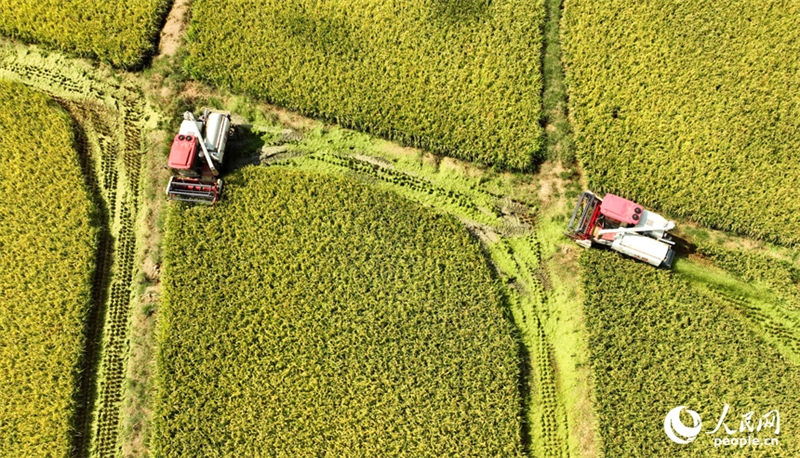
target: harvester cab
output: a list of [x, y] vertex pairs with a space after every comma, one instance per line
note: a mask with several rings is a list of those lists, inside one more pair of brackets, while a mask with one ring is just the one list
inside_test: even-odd
[[604, 246], [657, 267], [671, 268], [675, 254], [673, 243], [667, 232], [675, 227], [675, 223], [628, 200], [612, 194], [607, 194], [602, 199], [590, 191], [584, 191], [579, 198], [568, 225], [566, 235], [585, 248], [590, 248], [594, 245]]
[[166, 189], [167, 196], [171, 200], [210, 204], [215, 204], [221, 197], [223, 182], [219, 175], [219, 169], [223, 163], [226, 144], [232, 128], [230, 114], [215, 111], [205, 110], [203, 116], [196, 119], [191, 112], [185, 112], [183, 121], [170, 149], [167, 167], [172, 173]]

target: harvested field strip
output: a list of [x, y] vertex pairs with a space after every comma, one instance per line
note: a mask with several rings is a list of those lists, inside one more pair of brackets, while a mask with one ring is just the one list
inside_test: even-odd
[[523, 237], [504, 238], [490, 247], [492, 258], [501, 275], [509, 286], [508, 294], [512, 296], [511, 304], [512, 312], [528, 352], [528, 365], [529, 369], [527, 393], [527, 417], [530, 439], [530, 452], [533, 457], [560, 457], [567, 456], [566, 431], [566, 420], [563, 416], [564, 408], [557, 395], [556, 389], [551, 345], [548, 341], [541, 320], [546, 319], [546, 308], [542, 306], [547, 300], [549, 281], [541, 259], [541, 246], [534, 232]]
[[536, 315], [529, 325], [531, 349], [535, 363], [533, 370], [533, 387], [536, 394], [534, 398], [541, 433], [541, 443], [536, 447], [542, 451], [541, 456], [549, 458], [566, 456], [566, 425], [563, 416], [564, 406], [560, 405], [557, 396], [553, 369], [555, 362], [552, 356], [552, 345], [548, 340], [541, 320], [547, 320], [547, 309], [543, 306], [548, 300], [548, 294], [551, 289], [550, 280], [541, 257], [541, 246], [536, 234], [530, 234], [524, 238], [511, 239], [512, 253], [518, 267], [520, 276], [534, 298], [538, 296]]
[[534, 399], [535, 411], [539, 418], [539, 428], [541, 432], [541, 441], [536, 448], [540, 450], [543, 457], [560, 457], [567, 456], [566, 429], [566, 420], [564, 416], [564, 406], [557, 395], [552, 343], [548, 340], [543, 322], [549, 319], [547, 303], [550, 299], [550, 293], [552, 289], [550, 278], [542, 258], [541, 244], [538, 239], [538, 233], [532, 233], [523, 238], [510, 239], [520, 276], [532, 296], [540, 299], [534, 302], [536, 315], [531, 321], [529, 329], [534, 365], [533, 372], [534, 388], [536, 395]]
[[95, 298], [104, 301], [90, 312], [83, 380], [76, 416], [75, 449], [80, 456], [111, 457], [118, 454], [119, 409], [127, 350], [128, 320], [136, 244], [134, 226], [139, 206], [139, 176], [141, 165], [141, 134], [144, 107], [136, 89], [99, 77], [92, 77], [96, 72], [88, 65], [52, 54], [45, 56], [18, 46], [0, 45], [0, 77], [17, 81], [53, 95], [71, 115], [81, 133], [79, 141], [88, 154], [83, 168], [92, 192], [100, 195], [104, 220], [97, 259], [99, 268], [95, 275]]

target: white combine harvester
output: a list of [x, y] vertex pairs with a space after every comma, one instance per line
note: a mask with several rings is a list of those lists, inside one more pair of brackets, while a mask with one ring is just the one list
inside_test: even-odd
[[604, 246], [657, 267], [671, 268], [675, 256], [674, 245], [667, 232], [675, 227], [675, 223], [628, 200], [612, 194], [606, 194], [602, 200], [590, 191], [584, 191], [580, 197], [568, 225], [566, 235], [585, 248], [590, 248], [593, 244]]

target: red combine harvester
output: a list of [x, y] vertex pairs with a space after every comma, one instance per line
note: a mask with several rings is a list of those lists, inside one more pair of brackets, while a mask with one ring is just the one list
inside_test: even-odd
[[224, 182], [219, 177], [219, 169], [223, 162], [226, 144], [232, 128], [230, 114], [206, 110], [197, 120], [190, 112], [185, 112], [179, 131], [172, 144], [168, 160], [168, 167], [172, 173], [166, 189], [167, 196], [171, 200], [211, 204], [215, 204], [220, 198]]
[[589, 248], [594, 244], [604, 246], [657, 267], [671, 268], [675, 254], [674, 243], [666, 233], [675, 227], [675, 223], [657, 214], [644, 209], [639, 205], [631, 201], [608, 193], [602, 200], [590, 191], [584, 191], [575, 207], [567, 229], [566, 235], [585, 248]]

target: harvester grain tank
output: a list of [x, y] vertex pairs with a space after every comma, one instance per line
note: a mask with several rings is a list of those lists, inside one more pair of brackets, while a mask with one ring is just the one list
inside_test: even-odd
[[657, 267], [671, 268], [675, 255], [674, 244], [667, 232], [675, 227], [675, 223], [653, 212], [647, 210], [634, 202], [612, 194], [607, 194], [602, 199], [590, 191], [584, 191], [579, 198], [568, 225], [566, 235], [585, 248], [590, 248], [595, 245], [604, 246]]
[[223, 185], [219, 170], [223, 163], [226, 146], [232, 127], [230, 115], [222, 112], [205, 110], [204, 115], [196, 119], [191, 112], [185, 112], [183, 121], [171, 147], [167, 167], [172, 173], [166, 189], [168, 199], [191, 202], [213, 204], [217, 202], [221, 196]]

